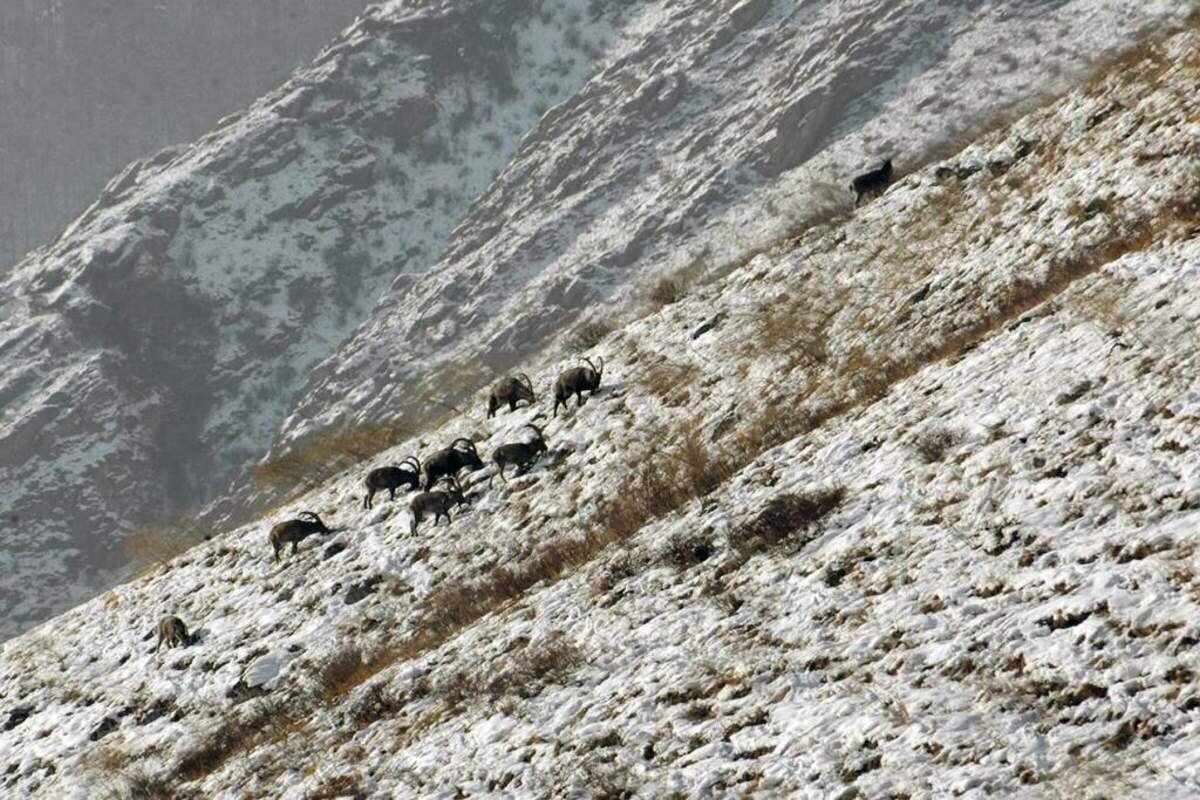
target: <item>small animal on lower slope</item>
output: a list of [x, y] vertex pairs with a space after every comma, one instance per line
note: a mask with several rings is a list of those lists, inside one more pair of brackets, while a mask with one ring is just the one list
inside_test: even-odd
[[297, 518], [278, 523], [270, 531], [269, 540], [273, 548], [275, 560], [279, 560], [281, 550], [289, 543], [293, 546], [291, 551], [293, 555], [297, 553], [298, 544], [306, 538], [314, 534], [330, 534], [335, 532], [324, 524], [319, 515], [314, 512], [305, 511], [298, 514]]
[[412, 518], [410, 534], [415, 534], [419, 524], [428, 515], [432, 513], [434, 517], [434, 525], [442, 517], [446, 517], [447, 525], [451, 522], [450, 509], [466, 505], [466, 498], [457, 482], [453, 482], [447, 491], [429, 491], [416, 495], [411, 502], [410, 507]]
[[[532, 424], [527, 423], [525, 427], [532, 429], [537, 438], [529, 442], [519, 442], [503, 444], [495, 449], [492, 454], [492, 458], [498, 469], [498, 475], [506, 482], [504, 471], [507, 465], [517, 465], [519, 474], [524, 473], [536, 462], [540, 454], [547, 452], [547, 445], [542, 430]], [[495, 473], [488, 479], [490, 487], [495, 476]]]
[[554, 386], [554, 402], [553, 416], [556, 417], [560, 403], [566, 411], [568, 398], [573, 394], [577, 397], [577, 408], [584, 404], [583, 392], [588, 392], [591, 396], [599, 389], [603, 374], [604, 362], [602, 357], [598, 357], [600, 362], [599, 368], [589, 359], [585, 357], [588, 366], [572, 367], [561, 373]]
[[864, 197], [873, 197], [882, 194], [890, 184], [893, 176], [892, 160], [888, 158], [881, 167], [858, 176], [853, 179], [850, 189], [856, 194], [855, 207], [859, 207]]
[[164, 641], [170, 649], [179, 646], [185, 646], [191, 644], [192, 640], [186, 625], [178, 616], [170, 615], [163, 618], [157, 625], [155, 629], [158, 639], [154, 652], [158, 652]]
[[444, 478], [455, 479], [463, 468], [474, 470], [482, 469], [484, 465], [472, 440], [467, 438], [458, 438], [448, 447], [438, 451], [427, 458], [425, 464], [425, 490], [430, 491], [436, 482]]
[[519, 373], [515, 376], [508, 376], [495, 383], [489, 393], [487, 418], [494, 417], [498, 408], [503, 404], [507, 403], [511, 412], [516, 410], [518, 402], [523, 400], [532, 405], [536, 403], [536, 398], [530, 378], [524, 373]]
[[373, 506], [373, 497], [376, 491], [389, 490], [389, 500], [395, 500], [396, 489], [403, 485], [413, 490], [420, 488], [420, 474], [422, 469], [419, 461], [414, 455], [402, 460], [399, 465], [381, 467], [370, 471], [364, 479], [365, 494], [363, 508], [370, 510]]

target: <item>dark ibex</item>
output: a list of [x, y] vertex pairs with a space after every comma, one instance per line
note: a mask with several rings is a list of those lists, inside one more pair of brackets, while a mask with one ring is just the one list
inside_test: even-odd
[[415, 535], [418, 525], [428, 514], [433, 513], [435, 526], [442, 515], [446, 518], [448, 526], [451, 521], [450, 510], [455, 507], [466, 505], [466, 499], [457, 481], [452, 480], [448, 491], [426, 491], [415, 496], [411, 502], [410, 507], [413, 516], [409, 533]]
[[269, 539], [274, 551], [275, 561], [279, 560], [280, 552], [289, 542], [292, 546], [292, 555], [296, 554], [298, 543], [309, 536], [315, 534], [330, 534], [336, 532], [327, 527], [316, 512], [300, 512], [295, 519], [285, 521], [277, 524], [271, 529]]
[[507, 403], [511, 412], [516, 410], [519, 401], [524, 400], [531, 404], [536, 403], [536, 398], [530, 378], [524, 373], [519, 373], [515, 376], [505, 377], [493, 385], [490, 391], [488, 403], [488, 418], [494, 417], [497, 410], [502, 404]]
[[850, 189], [856, 194], [855, 207], [859, 206], [863, 198], [869, 196], [878, 196], [886, 190], [892, 179], [893, 173], [892, 159], [888, 158], [881, 167], [858, 176], [853, 179]]
[[[533, 424], [525, 425], [534, 431], [537, 437], [534, 441], [503, 444], [494, 450], [492, 456], [494, 462], [497, 466], [500, 477], [506, 482], [504, 471], [506, 465], [512, 464], [518, 467], [518, 474], [524, 473], [536, 461], [541, 453], [547, 452], [547, 446], [544, 437], [543, 431]], [[488, 479], [490, 487], [495, 476], [494, 474]]]
[[436, 482], [443, 478], [456, 478], [460, 470], [465, 467], [475, 471], [484, 467], [473, 441], [466, 438], [458, 438], [448, 447], [436, 452], [427, 458], [425, 465], [425, 491], [431, 490]]
[[556, 416], [560, 403], [566, 411], [568, 398], [573, 394], [577, 397], [577, 408], [584, 404], [583, 392], [595, 393], [600, 387], [604, 365], [603, 357], [599, 357], [601, 366], [597, 367], [589, 358], [583, 358], [589, 366], [570, 368], [561, 373], [554, 386], [554, 394], [555, 400], [553, 416]]
[[168, 647], [185, 646], [191, 643], [192, 639], [184, 622], [176, 616], [171, 615], [163, 618], [157, 625], [156, 629], [158, 640], [154, 652], [158, 652], [163, 643], [166, 642]]
[[363, 509], [371, 509], [373, 505], [373, 496], [378, 491], [389, 490], [389, 500], [394, 500], [396, 491], [401, 485], [405, 485], [414, 490], [420, 488], [420, 475], [422, 468], [419, 460], [415, 457], [407, 457], [397, 466], [385, 466], [370, 471], [364, 479], [364, 485], [366, 492], [363, 505]]

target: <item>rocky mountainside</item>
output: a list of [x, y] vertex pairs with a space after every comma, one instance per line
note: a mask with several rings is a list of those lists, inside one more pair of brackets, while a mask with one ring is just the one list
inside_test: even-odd
[[366, 5], [366, 0], [172, 0], [8, 0], [0, 5], [0, 153], [0, 272], [7, 270], [26, 252], [54, 238], [96, 195], [116, 170], [130, 161], [168, 145], [189, 141], [207, 132], [220, 117], [237, 110], [284, 81]]
[[11, 526], [3, 542], [3, 562], [14, 579], [0, 587], [3, 632], [10, 633], [88, 596], [112, 581], [104, 568], [124, 565], [121, 535], [204, 502], [267, 449], [289, 403], [314, 367], [350, 335], [395, 276], [425, 269], [437, 259], [455, 222], [510, 158], [519, 140], [548, 106], [569, 96], [624, 25], [630, 10], [615, 2], [582, 21], [580, 4], [458, 2], [401, 4], [366, 15], [289, 82], [192, 145], [170, 148], [125, 169], [56, 243], [27, 257], [0, 286], [0, 497]]
[[504, 369], [540, 352], [587, 307], [614, 316], [657, 274], [685, 267], [698, 277], [721, 272], [829, 203], [831, 181], [841, 204], [847, 175], [892, 152], [901, 165], [1001, 110], [1039, 96], [1143, 31], [1181, 16], [1179, 3], [1073, 0], [1020, 4], [700, 2], [441, 2], [376, 4], [292, 80], [192, 145], [169, 149], [126, 169], [56, 243], [28, 257], [6, 280], [0, 300], [0, 499], [13, 522], [2, 555], [15, 579], [2, 586], [7, 631], [18, 630], [106, 586], [126, 563], [130, 533], [216, 498], [225, 498], [207, 524], [262, 510], [292, 493], [293, 485], [262, 492], [245, 480], [251, 465], [270, 449], [272, 459], [327, 433], [379, 422], [418, 426]]
[[[583, 404], [552, 414], [550, 398], [490, 420], [476, 407], [280, 508], [5, 644], [0, 660], [0, 781], [11, 794], [38, 797], [401, 797], [486, 795], [508, 797], [1194, 797], [1200, 787], [1196, 645], [1200, 640], [1197, 324], [1200, 306], [1200, 25], [1135, 50], [1074, 90], [905, 177], [869, 206], [812, 225], [605, 336], [585, 355], [606, 362], [602, 388]], [[407, 495], [363, 509], [361, 477], [365, 469], [470, 436], [481, 453], [531, 435], [528, 422], [542, 428], [550, 449], [529, 472], [497, 481], [493, 465], [463, 475], [469, 503], [448, 522], [413, 525]], [[273, 560], [266, 529], [302, 510], [317, 510], [335, 530]], [[165, 613], [185, 619], [195, 640], [155, 653], [147, 633]], [[569, 359], [526, 364], [536, 386], [545, 388]]]

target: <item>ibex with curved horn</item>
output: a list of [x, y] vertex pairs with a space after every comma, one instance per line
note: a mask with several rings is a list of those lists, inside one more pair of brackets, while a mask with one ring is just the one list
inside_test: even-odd
[[455, 478], [464, 466], [474, 471], [484, 467], [473, 441], [466, 438], [458, 438], [448, 447], [438, 451], [427, 458], [424, 469], [425, 477], [425, 491], [431, 490], [436, 482], [443, 478]]
[[[524, 426], [533, 430], [537, 438], [530, 442], [520, 442], [504, 444], [496, 448], [492, 453], [492, 457], [502, 481], [506, 481], [504, 470], [506, 466], [512, 464], [518, 467], [518, 475], [527, 471], [532, 464], [536, 462], [540, 454], [547, 452], [547, 446], [542, 429], [528, 423]], [[488, 479], [490, 487], [495, 476], [494, 474]]]
[[389, 490], [389, 500], [395, 500], [396, 489], [403, 485], [414, 490], [420, 488], [420, 476], [422, 469], [420, 462], [415, 456], [410, 456], [401, 461], [399, 465], [382, 467], [371, 470], [366, 476], [363, 483], [366, 490], [363, 507], [370, 510], [373, 506], [373, 496], [378, 491]]
[[498, 408], [506, 402], [511, 412], [516, 410], [518, 402], [523, 400], [532, 405], [537, 402], [532, 383], [527, 374], [519, 373], [515, 376], [508, 376], [495, 383], [490, 391], [488, 402], [488, 418], [494, 417]]
[[448, 491], [426, 491], [415, 496], [409, 505], [412, 515], [410, 530], [410, 535], [415, 535], [419, 524], [428, 514], [433, 513], [435, 526], [441, 517], [445, 516], [448, 526], [451, 521], [450, 511], [453, 507], [466, 505], [466, 499], [457, 480], [451, 479]]
[[292, 548], [291, 553], [296, 555], [299, 542], [314, 534], [330, 534], [336, 532], [324, 524], [319, 515], [314, 512], [305, 511], [298, 514], [297, 518], [278, 523], [270, 531], [269, 539], [274, 551], [275, 561], [279, 560], [281, 550], [290, 542]]
[[600, 387], [604, 365], [603, 358], [598, 356], [600, 364], [598, 368], [589, 358], [582, 359], [589, 365], [585, 367], [572, 367], [561, 373], [554, 386], [554, 394], [555, 400], [553, 416], [557, 417], [557, 413], [560, 403], [566, 411], [568, 398], [573, 394], [577, 397], [577, 408], [584, 404], [583, 391], [593, 395]]

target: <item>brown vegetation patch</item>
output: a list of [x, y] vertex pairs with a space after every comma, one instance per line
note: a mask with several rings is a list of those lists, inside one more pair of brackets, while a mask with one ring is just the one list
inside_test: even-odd
[[328, 432], [296, 445], [280, 456], [256, 466], [253, 471], [253, 479], [260, 487], [287, 490], [297, 493], [314, 488], [340, 472], [359, 464], [375, 455], [400, 443], [411, 436], [412, 430], [403, 423], [368, 424], [337, 431]]

